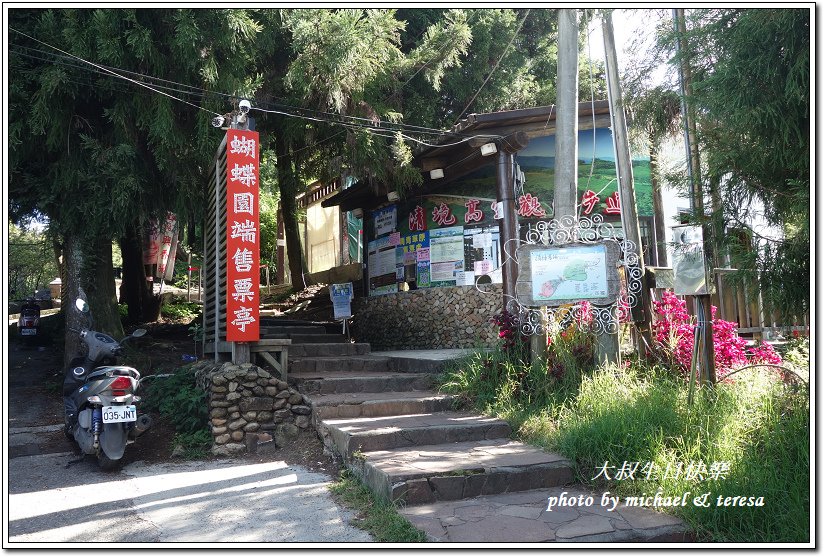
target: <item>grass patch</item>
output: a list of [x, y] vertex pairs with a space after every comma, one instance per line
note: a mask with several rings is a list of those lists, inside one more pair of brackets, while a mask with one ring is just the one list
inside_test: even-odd
[[425, 534], [416, 528], [404, 517], [398, 513], [396, 506], [392, 503], [379, 499], [348, 470], [344, 470], [341, 474], [339, 480], [330, 486], [330, 491], [342, 504], [355, 510], [358, 515], [354, 523], [358, 527], [370, 533], [378, 542], [395, 543], [419, 543], [427, 541]]
[[[690, 505], [667, 510], [683, 519], [703, 542], [806, 542], [810, 541], [809, 394], [804, 386], [785, 384], [778, 375], [762, 368], [741, 372], [733, 381], [698, 390], [692, 408], [687, 405], [688, 385], [666, 369], [635, 363], [627, 367], [604, 368], [558, 378], [547, 372], [546, 365], [525, 365], [521, 359], [503, 353], [474, 355], [444, 375], [441, 390], [472, 399], [476, 408], [507, 420], [521, 440], [561, 453], [575, 463], [578, 480], [599, 493], [606, 491], [623, 496], [654, 495], [660, 487], [664, 496], [674, 497], [690, 491]], [[764, 507], [717, 507], [717, 496], [764, 497]], [[710, 507], [692, 505], [692, 497], [709, 493]], [[629, 470], [637, 463], [633, 478], [614, 479], [621, 467]], [[607, 462], [609, 479], [599, 473]]]

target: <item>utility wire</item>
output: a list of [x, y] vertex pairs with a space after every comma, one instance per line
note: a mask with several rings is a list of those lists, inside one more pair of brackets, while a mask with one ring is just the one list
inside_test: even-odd
[[[104, 76], [113, 76], [217, 116], [221, 116], [220, 114], [163, 91], [161, 89], [171, 90], [182, 95], [191, 95], [203, 99], [210, 94], [232, 98], [237, 98], [237, 96], [202, 89], [184, 84], [118, 68], [117, 71], [72, 54], [11, 27], [9, 29], [36, 42], [63, 54], [64, 56], [22, 45], [13, 46], [55, 57], [51, 60], [18, 51], [14, 53], [27, 57], [76, 69], [81, 69]], [[315, 114], [319, 116], [309, 116], [283, 110], [268, 110], [258, 106], [252, 108], [262, 112], [279, 114], [289, 117], [295, 117], [315, 122], [342, 125], [351, 129], [364, 129], [381, 136], [394, 138], [396, 133], [401, 133], [402, 137], [429, 147], [441, 148], [460, 144], [476, 137], [484, 137], [495, 138], [499, 136], [482, 134], [473, 136], [461, 134], [453, 135], [464, 136], [462, 140], [448, 144], [432, 144], [403, 133], [404, 128], [408, 128], [407, 132], [441, 136], [450, 132], [426, 127], [387, 122], [385, 128], [361, 124], [357, 122], [374, 122], [367, 118], [344, 116], [277, 103], [261, 103], [273, 106], [281, 106], [291, 110]], [[188, 88], [189, 90], [178, 89], [156, 83], [149, 84], [126, 76], [126, 73], [150, 80], [156, 80]], [[517, 35], [529, 11], [528, 10], [513, 38]], [[71, 64], [70, 59], [77, 60], [84, 64]], [[355, 122], [347, 122], [341, 118], [347, 118]], [[123, 91], [112, 87], [113, 91]], [[89, 65], [98, 70], [89, 69]]]
[[9, 29], [38, 43], [58, 51], [64, 54], [105, 71], [120, 78], [146, 88], [173, 99], [184, 103], [198, 109], [220, 116], [217, 112], [212, 112], [207, 109], [154, 88], [141, 82], [128, 77], [124, 76], [97, 64], [89, 61], [58, 48], [33, 37], [9, 26]]
[[[343, 116], [332, 113], [303, 108], [281, 103], [268, 102], [259, 104], [251, 109], [266, 112], [276, 113], [291, 117], [297, 117], [317, 122], [340, 123], [348, 119], [373, 124], [359, 127], [363, 129], [375, 129], [372, 119], [350, 116]], [[239, 96], [220, 92], [207, 90], [126, 70], [116, 68], [119, 72], [128, 73], [146, 79], [153, 79], [189, 88], [191, 90], [185, 90], [153, 83], [148, 88], [156, 92], [162, 89], [203, 99], [210, 95], [234, 98]], [[69, 62], [70, 57], [57, 55], [38, 49], [33, 49], [29, 47], [21, 47], [32, 51], [40, 52], [55, 59], [45, 58], [13, 50], [15, 54], [45, 62], [86, 71], [106, 77], [123, 77], [105, 67], [107, 71], [100, 71], [81, 64]], [[396, 128], [407, 129], [411, 133], [420, 133], [440, 136], [448, 132], [432, 128], [400, 123], [382, 122], [388, 131], [400, 131]], [[261, 106], [282, 107], [286, 110], [265, 110]], [[308, 116], [287, 111], [289, 110], [307, 113], [314, 116]], [[167, 95], [183, 102], [188, 101]], [[116, 91], [127, 92], [120, 89], [111, 88]], [[88, 83], [93, 88], [96, 84]], [[463, 134], [457, 134], [466, 137], [471, 137]]]
[[489, 73], [484, 81], [455, 121], [453, 127], [458, 124], [461, 118], [464, 114], [467, 111], [491, 77], [508, 51], [515, 39], [522, 29], [523, 25], [531, 10], [529, 7], [520, 22], [518, 27], [501, 55]]

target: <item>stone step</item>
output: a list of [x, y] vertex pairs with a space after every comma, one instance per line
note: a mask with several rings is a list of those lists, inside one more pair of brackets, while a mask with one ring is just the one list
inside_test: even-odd
[[279, 338], [290, 338], [294, 344], [331, 343], [349, 343], [349, 339], [344, 334], [333, 334], [329, 333], [325, 334], [312, 334], [292, 333]]
[[411, 391], [407, 392], [358, 393], [345, 393], [322, 395], [312, 395], [308, 397], [313, 410], [313, 418], [316, 422], [327, 419], [388, 416], [396, 415], [421, 414], [451, 410], [453, 405], [454, 397], [450, 395], [444, 395], [429, 391]]
[[[696, 541], [684, 523], [676, 517], [651, 509], [620, 504], [612, 508], [612, 504], [602, 505], [602, 493], [592, 492], [580, 486], [565, 486], [519, 492], [483, 496], [457, 501], [441, 501], [423, 505], [402, 507], [398, 509], [413, 525], [427, 534], [428, 541], [446, 543], [609, 543], [632, 542], [664, 543], [668, 542], [687, 543]], [[550, 496], [558, 501], [565, 497], [565, 504], [547, 508]], [[569, 500], [578, 500], [570, 505]]]
[[292, 343], [289, 348], [289, 355], [290, 361], [297, 358], [336, 357], [360, 356], [369, 354], [370, 347], [368, 343], [321, 343], [297, 344], [293, 338]]
[[457, 412], [440, 412], [438, 413], [346, 419], [330, 419], [321, 421], [318, 425], [318, 429], [328, 446], [348, 460], [355, 451], [368, 452], [405, 447], [504, 438], [511, 434], [511, 428], [505, 421], [481, 415]]
[[279, 337], [275, 335], [312, 334], [326, 335], [327, 330], [323, 325], [285, 325], [281, 326], [260, 326], [260, 335], [272, 338], [287, 338], [285, 337]]
[[320, 372], [353, 371], [385, 372], [390, 370], [390, 362], [389, 358], [367, 355], [343, 357], [306, 357], [292, 358], [290, 352], [289, 373], [297, 373], [308, 372], [313, 373]]
[[303, 394], [368, 393], [374, 393], [392, 391], [419, 391], [431, 388], [434, 378], [432, 374], [397, 373], [381, 372], [366, 372], [362, 371], [346, 372], [293, 372], [289, 374], [289, 379]]
[[573, 478], [571, 463], [562, 456], [507, 439], [493, 439], [358, 453], [353, 454], [350, 465], [374, 493], [386, 499], [410, 505], [431, 503], [435, 501], [453, 500], [507, 492], [514, 492], [559, 486], [571, 482]]

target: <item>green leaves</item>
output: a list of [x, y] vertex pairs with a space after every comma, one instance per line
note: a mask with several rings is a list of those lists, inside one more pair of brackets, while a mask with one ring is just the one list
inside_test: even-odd
[[[687, 34], [692, 64], [697, 67], [693, 101], [699, 118], [702, 158], [707, 167], [707, 181], [717, 184], [725, 218], [735, 226], [751, 221], [752, 211], [760, 212], [766, 221], [784, 233], [766, 233], [773, 238], [757, 237], [750, 249], [757, 257], [733, 260], [732, 265], [747, 270], [759, 270], [761, 290], [779, 311], [797, 318], [809, 308], [809, 278], [810, 162], [809, 158], [810, 12], [805, 9], [746, 9], [742, 10], [698, 10], [693, 14], [693, 24]], [[723, 246], [735, 237], [719, 232], [716, 236]]]
[[369, 83], [391, 74], [402, 58], [399, 48], [400, 34], [404, 24], [394, 19], [394, 10], [360, 10], [356, 9], [330, 10], [291, 10], [286, 19], [286, 25], [292, 34], [292, 49], [296, 56], [286, 76], [287, 87], [294, 89], [296, 93], [308, 96], [318, 107], [342, 113], [347, 112], [351, 102], [359, 97]]

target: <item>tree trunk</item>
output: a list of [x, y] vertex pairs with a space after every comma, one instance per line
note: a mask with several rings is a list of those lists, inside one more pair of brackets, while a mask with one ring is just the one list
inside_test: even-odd
[[[64, 262], [66, 270], [67, 285], [65, 290], [67, 295], [66, 328], [64, 359], [66, 364], [75, 356], [80, 345], [78, 334], [70, 329], [92, 328], [118, 339], [124, 336], [117, 305], [112, 258], [111, 242], [105, 238], [88, 239], [75, 236], [66, 238], [64, 246]], [[74, 308], [74, 302], [79, 296], [82, 287], [93, 316], [93, 323]]]
[[146, 274], [144, 268], [142, 247], [138, 233], [139, 228], [136, 224], [127, 228], [126, 236], [119, 240], [123, 262], [123, 276], [121, 286], [120, 301], [128, 306], [127, 322], [131, 324], [158, 321], [160, 309], [160, 298], [154, 295], [149, 284], [146, 280]]
[[667, 254], [663, 205], [659, 176], [658, 151], [658, 147], [657, 140], [650, 133], [650, 172], [652, 191], [653, 195], [654, 235], [656, 239], [656, 243], [655, 250], [657, 267], [668, 267], [668, 258]]
[[297, 219], [297, 205], [295, 199], [298, 189], [297, 179], [292, 164], [292, 157], [289, 151], [289, 147], [282, 135], [278, 133], [276, 143], [278, 181], [281, 193], [280, 197], [288, 255], [291, 280], [294, 289], [301, 290], [306, 287], [304, 276], [305, 266], [300, 240]]

